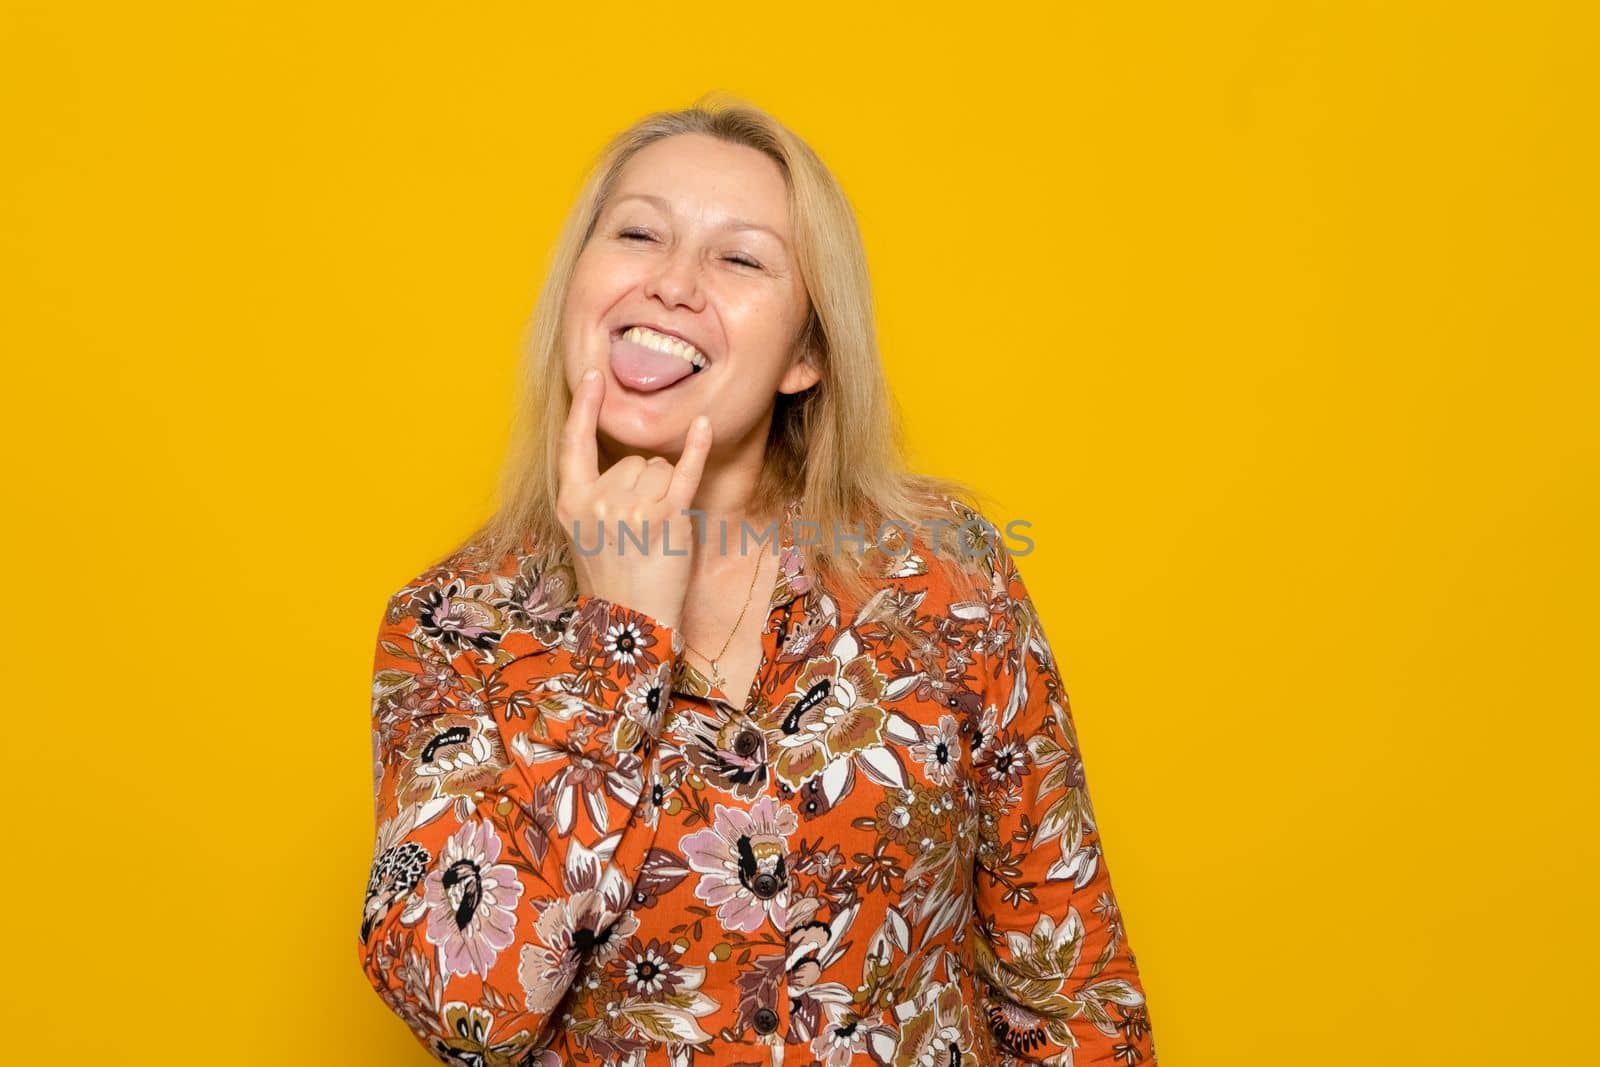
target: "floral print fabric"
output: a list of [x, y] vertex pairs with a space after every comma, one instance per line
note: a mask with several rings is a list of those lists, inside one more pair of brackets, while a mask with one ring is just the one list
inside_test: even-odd
[[372, 710], [377, 835], [357, 947], [372, 986], [439, 1062], [486, 1065], [872, 1065], [1155, 1064], [1149, 1014], [1093, 815], [1066, 690], [1015, 563], [988, 519], [951, 500], [952, 522], [977, 522], [989, 537], [986, 596], [957, 598], [921, 538], [906, 559], [882, 560], [876, 595], [849, 610], [802, 569], [793, 539], [794, 500], [780, 529], [782, 564], [762, 633], [763, 658], [747, 701], [730, 700], [686, 659], [680, 633], [624, 605], [577, 593], [567, 548], [484, 559], [470, 544], [393, 594], [375, 650]]

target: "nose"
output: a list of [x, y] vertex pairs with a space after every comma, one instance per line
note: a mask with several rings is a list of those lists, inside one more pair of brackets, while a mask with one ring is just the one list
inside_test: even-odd
[[699, 253], [695, 248], [687, 244], [681, 244], [668, 252], [662, 259], [657, 270], [652, 273], [646, 283], [646, 296], [655, 296], [669, 307], [682, 305], [697, 311], [702, 300]]

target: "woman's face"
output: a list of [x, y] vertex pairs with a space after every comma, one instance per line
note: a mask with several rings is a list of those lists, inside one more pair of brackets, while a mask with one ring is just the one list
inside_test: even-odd
[[[681, 134], [653, 143], [630, 157], [578, 260], [562, 319], [564, 370], [569, 387], [575, 389], [585, 369], [598, 366], [607, 383], [598, 422], [600, 447], [614, 459], [630, 451], [676, 458], [692, 420], [704, 412], [712, 422], [714, 455], [765, 444], [766, 426], [778, 392], [800, 392], [816, 382], [819, 372], [799, 359], [796, 343], [809, 313], [808, 297], [794, 261], [787, 186], [778, 165], [760, 151], [700, 134]], [[643, 390], [621, 380], [661, 359], [621, 335], [641, 323], [689, 341], [704, 357], [702, 368], [659, 390]]]

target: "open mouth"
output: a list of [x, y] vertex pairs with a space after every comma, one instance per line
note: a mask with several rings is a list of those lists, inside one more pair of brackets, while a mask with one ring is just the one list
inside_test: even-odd
[[663, 391], [702, 372], [709, 363], [703, 351], [688, 341], [643, 325], [631, 325], [612, 330], [610, 337], [610, 364], [613, 373], [619, 383], [635, 391], [652, 392]]

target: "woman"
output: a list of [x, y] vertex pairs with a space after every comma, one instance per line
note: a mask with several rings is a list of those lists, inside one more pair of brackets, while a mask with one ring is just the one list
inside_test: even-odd
[[1091, 811], [1066, 692], [1012, 555], [964, 487], [906, 472], [876, 349], [864, 252], [846, 197], [810, 148], [766, 114], [740, 104], [652, 115], [618, 136], [603, 154], [570, 217], [536, 315], [526, 390], [498, 513], [468, 542], [394, 593], [377, 644], [373, 694], [377, 839], [358, 945], [368, 980], [439, 1061], [478, 1064], [878, 1064], [1155, 1063], [1148, 1014]]

